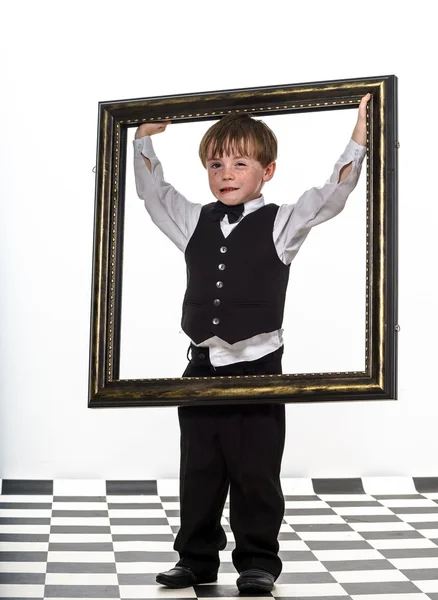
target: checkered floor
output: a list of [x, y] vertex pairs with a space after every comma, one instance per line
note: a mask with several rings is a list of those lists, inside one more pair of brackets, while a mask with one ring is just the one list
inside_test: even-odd
[[[237, 575], [231, 562], [233, 539], [228, 522], [228, 503], [222, 521], [230, 541], [222, 554], [218, 583], [180, 590], [165, 589], [155, 583], [155, 573], [172, 567], [178, 558], [172, 547], [179, 523], [178, 481], [152, 482], [96, 482], [72, 481], [36, 482], [7, 480], [3, 482], [0, 498], [0, 598], [98, 598], [145, 599], [161, 597], [174, 598], [231, 598], [239, 595], [235, 583]], [[283, 486], [286, 502], [286, 512], [279, 536], [283, 571], [271, 595], [278, 598], [312, 600], [409, 600], [438, 599], [438, 479], [406, 479], [400, 480], [401, 488], [388, 482], [377, 488], [371, 480], [285, 480]]]

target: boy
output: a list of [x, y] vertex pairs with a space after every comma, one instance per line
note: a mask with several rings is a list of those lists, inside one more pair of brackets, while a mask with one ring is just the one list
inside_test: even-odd
[[[349, 195], [357, 183], [366, 149], [366, 106], [371, 94], [362, 97], [353, 134], [330, 179], [323, 187], [310, 189], [293, 205], [265, 205], [261, 189], [275, 174], [277, 147], [275, 135], [263, 122], [239, 113], [223, 117], [206, 132], [200, 144], [200, 158], [207, 170], [210, 188], [218, 202], [205, 205], [190, 203], [164, 180], [161, 165], [153, 151], [150, 136], [165, 130], [170, 121], [144, 124], [137, 129], [134, 142], [134, 163], [137, 191], [153, 221], [185, 254], [188, 278], [183, 306], [182, 327], [191, 340], [191, 359], [182, 377], [272, 374], [281, 373], [283, 311], [290, 264], [312, 227], [333, 217], [342, 210]], [[280, 470], [285, 438], [285, 404], [254, 404], [248, 405], [178, 407], [181, 432], [180, 505], [181, 526], [173, 546], [181, 558], [174, 568], [157, 576], [157, 582], [174, 589], [216, 581], [219, 564], [219, 551], [225, 548], [227, 539], [220, 522], [227, 493], [230, 488], [230, 523], [236, 543], [231, 559], [239, 575], [237, 586], [240, 592], [258, 593], [271, 591], [282, 569], [277, 540], [284, 512], [284, 502], [280, 482]]]

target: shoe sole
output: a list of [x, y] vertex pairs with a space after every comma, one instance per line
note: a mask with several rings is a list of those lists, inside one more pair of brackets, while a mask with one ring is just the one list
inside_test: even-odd
[[243, 582], [237, 586], [240, 593], [241, 592], [256, 592], [260, 593], [271, 592], [273, 589], [274, 585], [265, 585], [257, 583]]
[[218, 580], [216, 574], [213, 576], [205, 577], [196, 579], [193, 583], [185, 584], [180, 584], [171, 578], [156, 576], [156, 582], [167, 587], [174, 589], [182, 589], [206, 583], [212, 583]]

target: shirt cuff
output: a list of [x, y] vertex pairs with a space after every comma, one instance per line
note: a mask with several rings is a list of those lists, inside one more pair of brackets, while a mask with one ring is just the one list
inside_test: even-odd
[[356, 142], [351, 138], [350, 139], [345, 151], [345, 154], [349, 153], [348, 154], [355, 158], [362, 158], [365, 156], [367, 148], [366, 147]]
[[142, 154], [147, 158], [155, 158], [155, 153], [152, 145], [151, 136], [145, 136], [138, 139], [134, 139], [133, 143], [134, 149], [134, 156], [136, 157]]

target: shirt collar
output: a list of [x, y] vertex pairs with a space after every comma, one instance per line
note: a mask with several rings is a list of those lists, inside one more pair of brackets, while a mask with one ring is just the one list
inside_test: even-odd
[[258, 198], [248, 201], [244, 203], [244, 213], [242, 214], [246, 215], [250, 213], [255, 211], [264, 206], [264, 197], [262, 193]]

